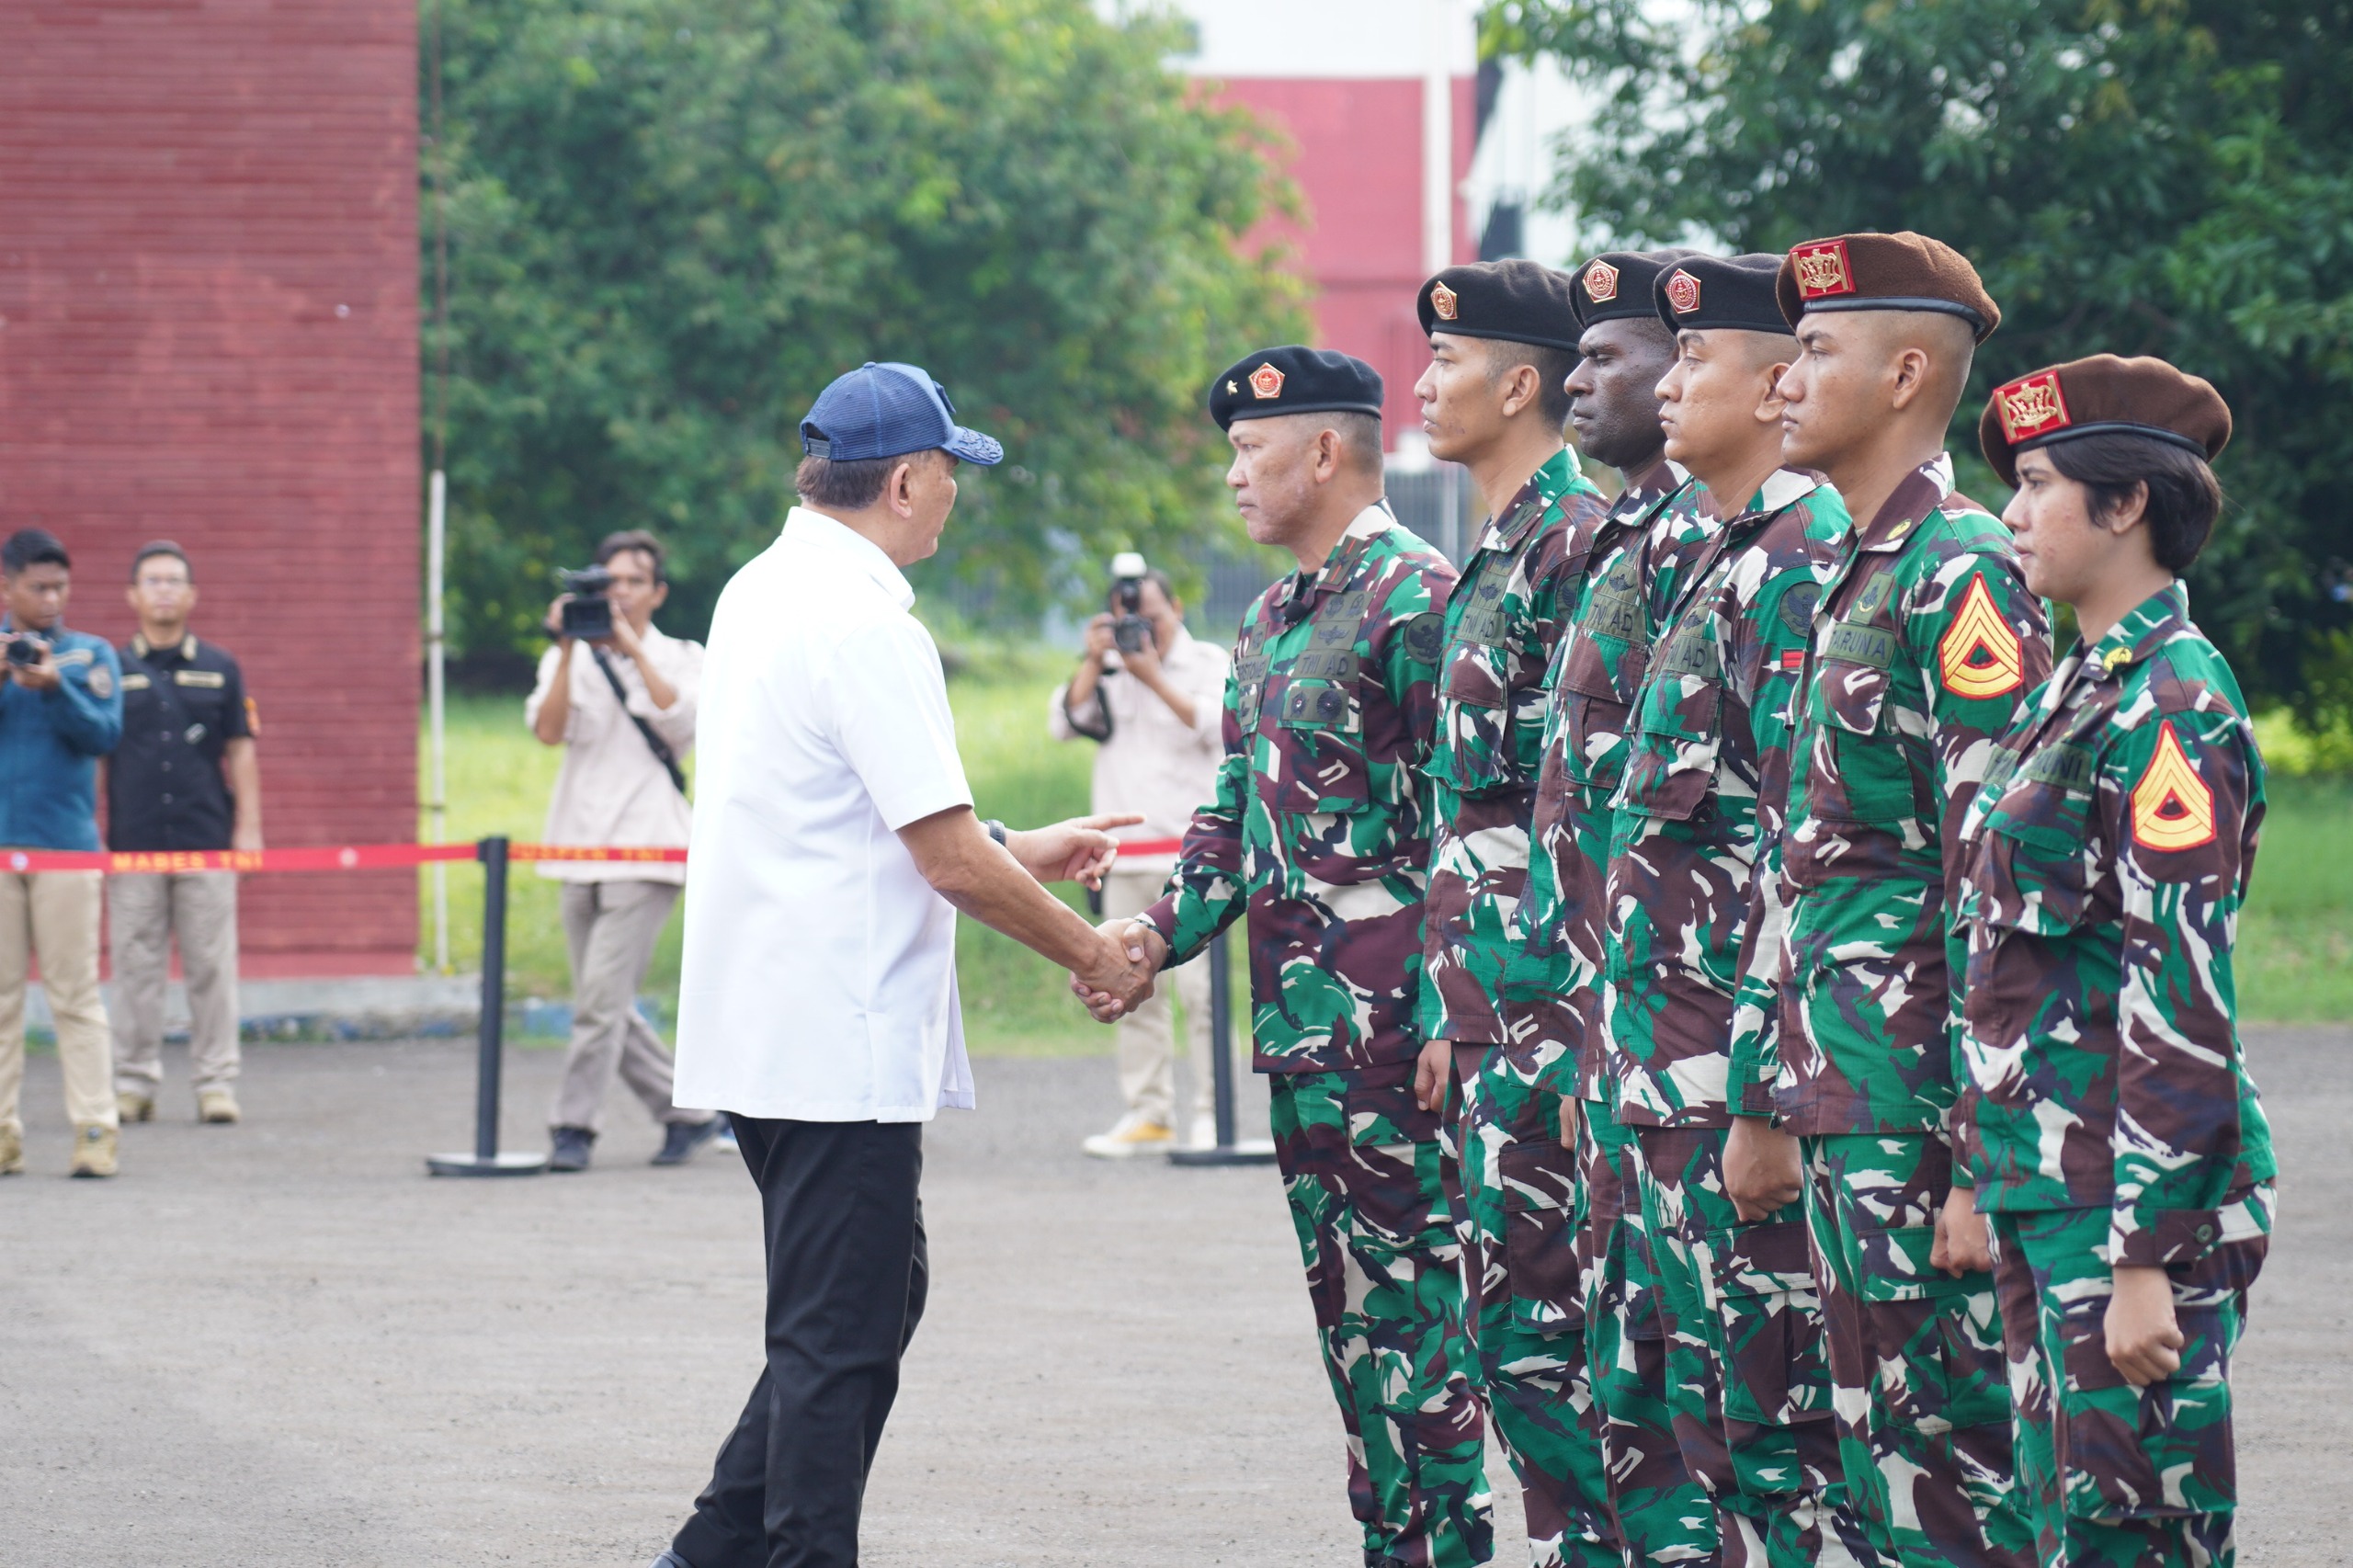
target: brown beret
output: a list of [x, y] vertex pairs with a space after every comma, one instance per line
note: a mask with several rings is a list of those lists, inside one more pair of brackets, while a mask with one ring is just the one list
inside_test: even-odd
[[2150, 437], [2178, 446], [2210, 461], [2228, 444], [2233, 422], [2227, 404], [2211, 384], [2154, 358], [2124, 358], [2103, 354], [2045, 369], [1996, 388], [1991, 394], [1979, 422], [1981, 450], [2005, 483], [2016, 486], [2016, 459], [2019, 452], [2085, 436], [2122, 433]]
[[1942, 242], [1912, 232], [1859, 233], [1807, 241], [1790, 249], [1776, 280], [1780, 311], [1792, 329], [1808, 312], [1846, 310], [1927, 311], [1953, 314], [1971, 323], [1976, 342], [1984, 342], [1999, 325], [2000, 312], [1968, 259]]
[[1607, 320], [1654, 317], [1654, 290], [1660, 276], [1679, 262], [1702, 254], [1687, 248], [1669, 248], [1647, 252], [1606, 252], [1592, 257], [1574, 277], [1571, 304], [1580, 329]]
[[1529, 260], [1514, 258], [1449, 267], [1424, 282], [1416, 304], [1423, 332], [1516, 341], [1574, 351], [1580, 332], [1572, 299], [1573, 280], [1563, 273]]

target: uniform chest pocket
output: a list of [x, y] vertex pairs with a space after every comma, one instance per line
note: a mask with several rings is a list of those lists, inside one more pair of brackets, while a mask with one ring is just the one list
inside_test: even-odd
[[1358, 706], [1350, 685], [1328, 678], [1279, 676], [1270, 679], [1262, 705], [1257, 790], [1270, 810], [1279, 813], [1344, 813], [1362, 810], [1370, 801], [1370, 775]]
[[[1818, 748], [1811, 764], [1816, 777], [1810, 780], [1809, 793], [1824, 818], [1882, 825], [1896, 824], [1915, 813], [1912, 771], [1895, 720], [1891, 668], [1897, 645], [1893, 631], [1843, 622], [1835, 628], [1814, 688], [1815, 710], [1829, 740], [1826, 759]], [[1824, 761], [1829, 762], [1834, 777], [1821, 777]]]
[[1688, 627], [1669, 639], [1655, 672], [1639, 699], [1618, 805], [1649, 817], [1688, 821], [1710, 796], [1721, 747], [1723, 688], [1720, 654], [1702, 629]]
[[2065, 743], [2041, 747], [2019, 760], [2006, 778], [1987, 784], [2000, 792], [1981, 824], [1972, 854], [1972, 882], [1976, 885], [1972, 915], [1990, 926], [2055, 936], [2078, 927], [2085, 918], [2091, 881], [2090, 819], [2095, 784], [2095, 758], [2089, 746]]
[[1591, 636], [1577, 635], [1565, 656], [1559, 682], [1563, 715], [1563, 769], [1569, 778], [1586, 789], [1615, 790], [1623, 772], [1625, 739], [1631, 715], [1631, 697], [1643, 676], [1645, 652], [1638, 646], [1626, 647], [1613, 665], [1605, 647]]

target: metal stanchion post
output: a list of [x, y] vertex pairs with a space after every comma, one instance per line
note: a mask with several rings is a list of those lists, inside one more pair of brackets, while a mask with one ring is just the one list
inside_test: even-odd
[[1227, 940], [1222, 934], [1210, 948], [1213, 1114], [1217, 1144], [1211, 1149], [1173, 1149], [1167, 1156], [1171, 1164], [1194, 1166], [1272, 1164], [1276, 1157], [1271, 1142], [1237, 1142], [1235, 1122], [1235, 1076], [1233, 1066], [1232, 979]]
[[540, 1174], [546, 1168], [547, 1155], [536, 1153], [500, 1153], [498, 1148], [503, 1046], [504, 975], [508, 838], [494, 835], [478, 842], [476, 854], [484, 869], [483, 928], [475, 1150], [470, 1154], [428, 1154], [428, 1170], [435, 1176], [489, 1176]]

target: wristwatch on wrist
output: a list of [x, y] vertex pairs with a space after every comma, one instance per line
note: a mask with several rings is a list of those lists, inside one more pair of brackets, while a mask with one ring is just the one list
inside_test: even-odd
[[1000, 846], [1006, 846], [1008, 843], [1008, 833], [1003, 822], [995, 819], [987, 819], [982, 824], [991, 838]]

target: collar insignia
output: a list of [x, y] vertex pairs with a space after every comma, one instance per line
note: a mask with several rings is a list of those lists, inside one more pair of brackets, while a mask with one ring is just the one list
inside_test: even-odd
[[1995, 393], [1996, 411], [2006, 440], [2010, 445], [2073, 424], [2057, 373], [2053, 370], [2041, 372], [1998, 388]]
[[1582, 282], [1589, 300], [1596, 304], [1615, 300], [1619, 290], [1619, 269], [1603, 260], [1596, 257], [1583, 274]]
[[1270, 401], [1279, 397], [1285, 380], [1284, 373], [1270, 364], [1263, 363], [1247, 378], [1255, 398], [1259, 401]]
[[1679, 315], [1688, 315], [1697, 311], [1700, 301], [1700, 281], [1679, 267], [1667, 279], [1665, 290], [1671, 307]]
[[1857, 291], [1851, 274], [1845, 242], [1834, 239], [1794, 247], [1790, 254], [1800, 294], [1804, 300], [1853, 294]]
[[1438, 319], [1450, 322], [1458, 318], [1459, 296], [1442, 282], [1433, 284], [1430, 296], [1433, 312]]

